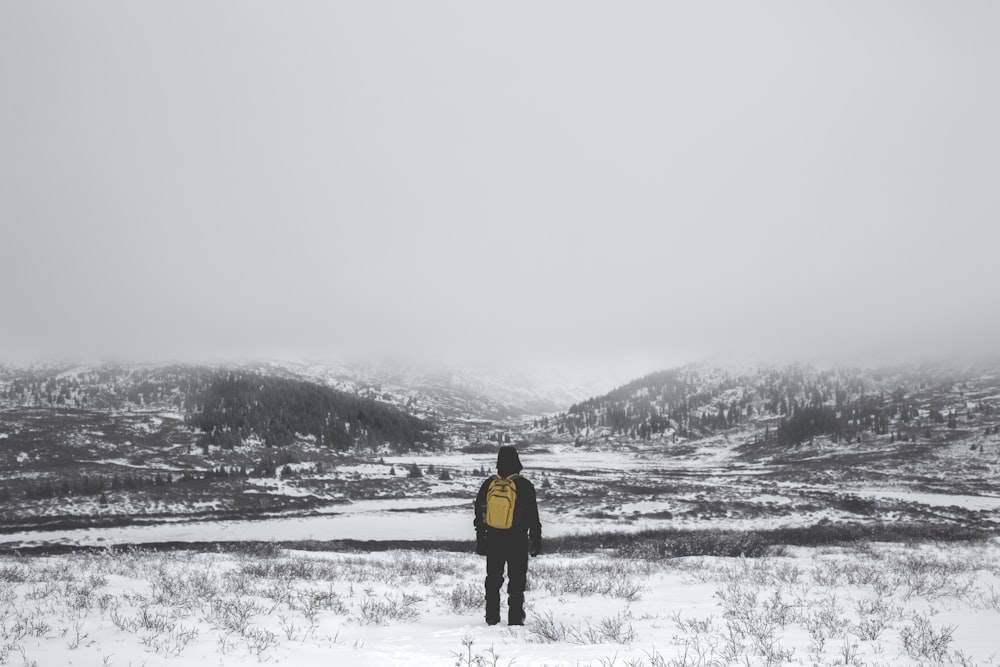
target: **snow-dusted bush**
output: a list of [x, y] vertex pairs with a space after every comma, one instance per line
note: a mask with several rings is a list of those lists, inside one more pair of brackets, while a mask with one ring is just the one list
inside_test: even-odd
[[[970, 642], [965, 617], [977, 628], [1000, 622], [1000, 542], [975, 544], [867, 545], [795, 550], [791, 555], [745, 558], [624, 559], [609, 553], [585, 556], [548, 556], [531, 561], [526, 626], [490, 628], [483, 621], [483, 560], [468, 554], [433, 552], [239, 554], [121, 550], [32, 558], [0, 557], [0, 632], [0, 664], [170, 664], [178, 655], [186, 662], [234, 666], [262, 660], [307, 665], [318, 656], [335, 664], [389, 663], [401, 655], [414, 656], [413, 664], [495, 665], [500, 663], [648, 667], [748, 664], [882, 665], [981, 664], [991, 659], [983, 644]], [[456, 653], [455, 636], [464, 636], [482, 646], [499, 645], [502, 653], [474, 649], [470, 643]]]

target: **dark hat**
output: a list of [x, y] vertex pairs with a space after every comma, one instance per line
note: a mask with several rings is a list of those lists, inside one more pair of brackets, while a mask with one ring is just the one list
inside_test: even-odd
[[514, 446], [502, 446], [498, 452], [497, 469], [500, 475], [505, 477], [515, 473], [519, 473], [523, 467], [519, 459], [518, 452]]

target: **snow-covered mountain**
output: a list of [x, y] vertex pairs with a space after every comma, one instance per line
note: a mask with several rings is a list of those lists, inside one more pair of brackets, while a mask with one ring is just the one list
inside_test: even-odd
[[212, 365], [166, 364], [56, 363], [26, 367], [0, 366], [0, 400], [12, 405], [105, 408], [109, 409], [155, 407], [188, 410], [194, 393], [207, 376], [232, 371], [254, 371], [266, 376], [303, 380], [391, 405], [417, 416], [440, 421], [461, 420], [511, 421], [564, 411], [574, 403], [607, 390], [608, 385], [599, 378], [559, 371], [527, 372], [483, 367], [467, 368], [381, 361], [306, 361], [276, 360]]
[[561, 434], [621, 443], [652, 440], [693, 441], [716, 434], [741, 432], [755, 443], [778, 452], [821, 437], [834, 442], [885, 441], [886, 446], [901, 442], [923, 445], [1000, 432], [1000, 371], [996, 366], [962, 367], [939, 365], [915, 365], [876, 369], [854, 368], [818, 368], [810, 365], [723, 367], [704, 364], [695, 364], [645, 375], [603, 394], [575, 404], [548, 423]]

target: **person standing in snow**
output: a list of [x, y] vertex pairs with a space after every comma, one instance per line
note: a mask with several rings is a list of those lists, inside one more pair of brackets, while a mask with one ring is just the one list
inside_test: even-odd
[[541, 528], [535, 488], [529, 480], [521, 476], [522, 466], [515, 446], [502, 446], [498, 452], [497, 474], [484, 481], [474, 503], [477, 554], [487, 556], [487, 574], [485, 582], [486, 621], [490, 626], [500, 622], [500, 592], [506, 566], [508, 581], [508, 625], [523, 625], [525, 620], [524, 601], [529, 555], [537, 557], [541, 548]]

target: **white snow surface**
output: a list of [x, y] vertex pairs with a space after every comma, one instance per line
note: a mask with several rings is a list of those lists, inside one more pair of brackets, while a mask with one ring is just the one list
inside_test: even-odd
[[[597, 667], [603, 665], [775, 664], [766, 658], [783, 655], [782, 664], [834, 666], [847, 651], [860, 665], [995, 664], [998, 651], [1000, 542], [979, 545], [875, 545], [859, 550], [801, 548], [759, 559], [701, 557], [649, 562], [623, 560], [600, 554], [582, 557], [542, 556], [530, 561], [525, 627], [487, 626], [482, 619], [483, 559], [470, 554], [399, 551], [364, 554], [284, 552], [272, 557], [184, 552], [81, 554], [28, 559], [0, 556], [1, 589], [9, 604], [10, 627], [22, 619], [32, 631], [8, 637], [11, 653], [26, 664], [79, 666], [142, 665], [149, 667], [195, 664], [230, 667], [261, 662], [301, 666], [354, 665], [381, 667], [495, 664], [523, 667]], [[938, 648], [913, 641], [924, 625], [924, 636], [948, 637]], [[729, 636], [740, 655], [732, 662], [722, 660]], [[682, 662], [700, 652], [706, 663]]]

